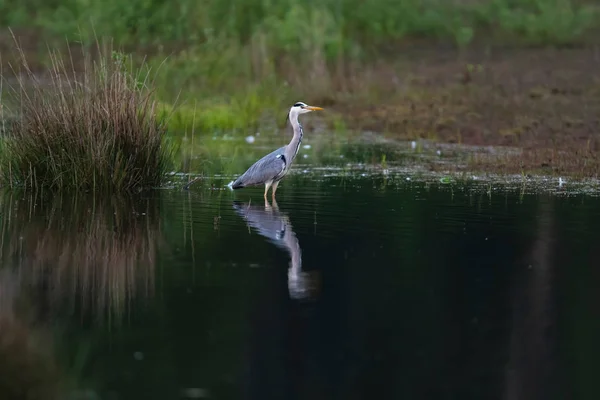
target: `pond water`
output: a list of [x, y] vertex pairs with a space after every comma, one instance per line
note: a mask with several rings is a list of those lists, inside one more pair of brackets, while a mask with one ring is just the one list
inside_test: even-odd
[[1, 197], [0, 342], [0, 398], [26, 398], [111, 399], [166, 399], [189, 398], [234, 399], [553, 399], [600, 399], [595, 372], [600, 355], [600, 267], [600, 199], [589, 194], [536, 192], [508, 186], [491, 188], [486, 184], [414, 180], [401, 172], [340, 174], [326, 169], [300, 167], [280, 185], [276, 204], [264, 204], [261, 188], [232, 192], [224, 189], [231, 176], [200, 181], [188, 191], [165, 188], [131, 198], [97, 198], [3, 193]]

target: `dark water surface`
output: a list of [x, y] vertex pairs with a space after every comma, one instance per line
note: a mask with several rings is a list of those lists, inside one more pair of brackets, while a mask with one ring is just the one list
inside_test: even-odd
[[197, 185], [189, 191], [159, 190], [133, 199], [2, 195], [1, 200], [0, 337], [0, 399], [20, 398], [26, 387], [31, 398], [144, 399], [214, 398], [226, 399], [599, 399], [597, 379], [600, 356], [600, 199], [588, 196], [524, 195], [517, 190], [496, 190], [489, 195], [484, 187], [419, 183], [392, 177], [318, 177], [295, 174], [281, 184], [276, 205], [264, 206], [261, 188], [234, 192]]

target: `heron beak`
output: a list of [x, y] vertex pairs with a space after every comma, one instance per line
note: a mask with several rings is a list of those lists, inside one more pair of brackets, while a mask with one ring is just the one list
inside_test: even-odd
[[307, 106], [304, 108], [312, 111], [315, 111], [324, 110], [323, 108], [314, 106]]

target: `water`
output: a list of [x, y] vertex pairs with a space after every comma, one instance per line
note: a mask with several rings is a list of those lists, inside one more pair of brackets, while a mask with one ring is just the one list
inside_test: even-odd
[[586, 194], [556, 194], [487, 185], [408, 181], [405, 175], [340, 175], [316, 169], [308, 174], [296, 173], [281, 184], [276, 205], [265, 206], [260, 188], [238, 191], [220, 190], [230, 179], [200, 182], [189, 191], [165, 189], [130, 198], [54, 197], [4, 194], [1, 198], [0, 339], [0, 398], [18, 398], [26, 387], [34, 399], [166, 399], [189, 398], [234, 399], [585, 399], [600, 398], [595, 372], [600, 355], [599, 239], [600, 199]]

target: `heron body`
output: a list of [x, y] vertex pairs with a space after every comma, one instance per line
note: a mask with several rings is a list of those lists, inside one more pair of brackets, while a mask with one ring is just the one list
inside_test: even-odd
[[272, 196], [274, 200], [278, 184], [288, 173], [298, 153], [303, 136], [303, 129], [298, 120], [298, 115], [323, 109], [319, 107], [309, 106], [302, 102], [298, 102], [291, 107], [288, 116], [290, 122], [293, 129], [293, 136], [289, 144], [278, 149], [266, 155], [257, 161], [245, 172], [234, 181], [232, 185], [232, 189], [239, 189], [250, 186], [265, 185], [264, 197], [267, 198], [268, 189], [272, 188]]

